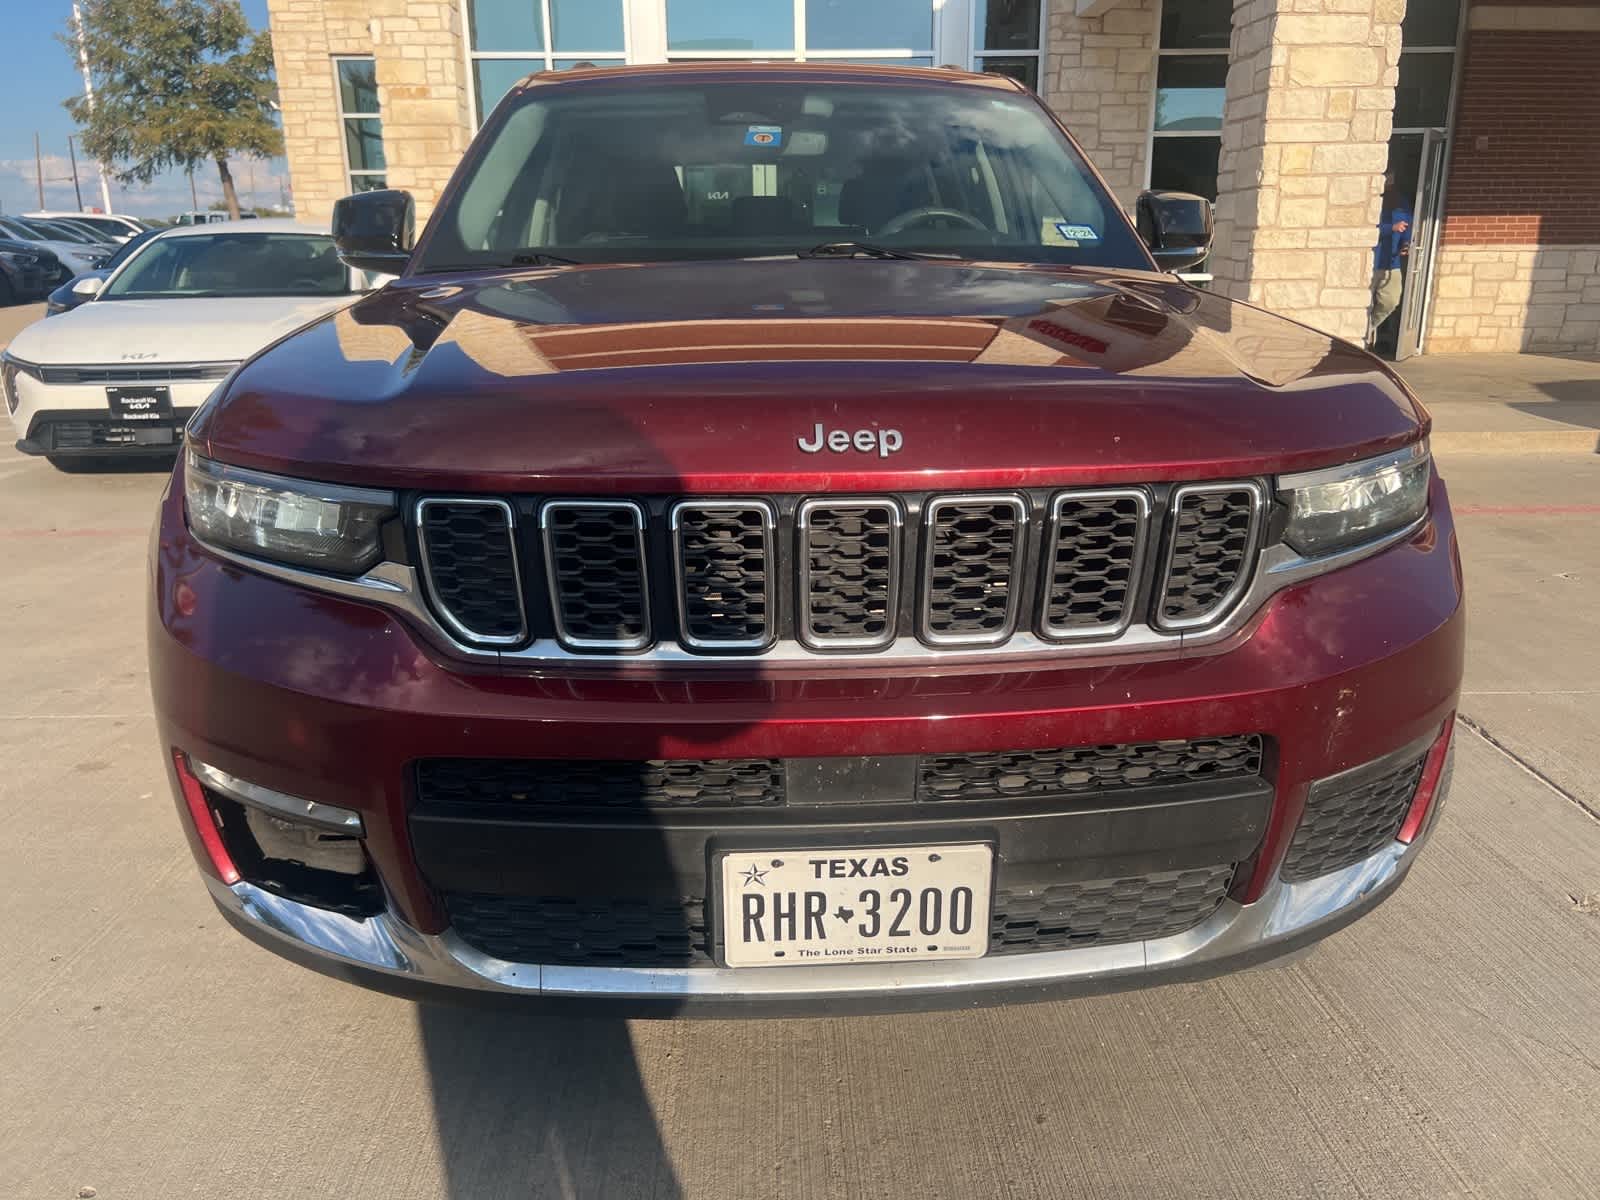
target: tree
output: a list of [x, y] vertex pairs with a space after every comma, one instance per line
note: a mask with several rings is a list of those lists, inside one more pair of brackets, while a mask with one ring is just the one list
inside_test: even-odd
[[[282, 135], [272, 114], [274, 89], [270, 34], [252, 30], [237, 0], [83, 0], [81, 10], [84, 47], [96, 85], [93, 106], [82, 96], [64, 102], [84, 131], [82, 144], [89, 153], [110, 165], [120, 183], [147, 182], [170, 166], [191, 171], [210, 160], [217, 165], [228, 213], [236, 218], [240, 211], [228, 160], [234, 152], [269, 157], [282, 152]], [[61, 40], [76, 49], [71, 26]]]

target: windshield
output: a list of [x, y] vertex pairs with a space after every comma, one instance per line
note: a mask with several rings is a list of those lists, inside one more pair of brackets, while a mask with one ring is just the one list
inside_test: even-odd
[[1032, 99], [982, 88], [873, 83], [762, 81], [623, 88], [536, 88], [501, 105], [484, 133], [487, 145], [425, 244], [414, 271], [535, 262], [539, 253], [577, 261], [637, 261], [802, 253], [827, 243], [862, 242], [891, 250], [972, 258], [1150, 268], [1118, 206]]
[[214, 234], [160, 238], [132, 259], [108, 282], [99, 299], [141, 299], [163, 297], [309, 296], [346, 294], [351, 291], [350, 273], [338, 259], [332, 237], [306, 234], [221, 232]]
[[160, 231], [156, 230], [147, 230], [133, 236], [119, 247], [103, 265], [103, 268], [109, 271], [118, 267], [146, 244], [157, 236]]

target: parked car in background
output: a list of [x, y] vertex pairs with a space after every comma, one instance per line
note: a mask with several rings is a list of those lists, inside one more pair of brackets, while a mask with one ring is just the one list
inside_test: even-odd
[[[196, 210], [190, 210], [179, 215], [174, 222], [175, 225], [184, 226], [199, 224], [214, 224], [227, 222], [232, 220], [225, 211], [209, 210], [204, 211]], [[240, 214], [239, 220], [253, 220], [258, 219], [255, 213], [247, 211]]]
[[159, 229], [147, 229], [123, 242], [101, 268], [70, 279], [51, 291], [46, 299], [46, 316], [53, 316], [73, 309], [93, 298], [99, 288], [84, 281], [98, 280], [102, 282], [125, 261], [150, 241], [166, 231]]
[[[333, 222], [346, 261], [399, 279], [246, 361], [193, 419], [151, 543], [150, 674], [165, 764], [196, 861], [227, 920], [297, 962], [411, 996], [482, 992], [658, 1013], [964, 1005], [1207, 977], [1292, 953], [1373, 910], [1416, 862], [1443, 803], [1464, 643], [1461, 567], [1447, 495], [1429, 454], [1429, 415], [1387, 366], [1353, 345], [1174, 278], [1209, 252], [1211, 205], [1197, 195], [1142, 194], [1135, 226], [1052, 113], [1020, 83], [995, 75], [857, 65], [697, 63], [543, 73], [514, 88], [485, 121], [415, 245], [411, 197], [387, 188], [340, 199]], [[1387, 943], [1357, 938], [1374, 970]]]
[[72, 217], [61, 217], [44, 219], [30, 218], [30, 223], [37, 225], [44, 225], [50, 228], [71, 230], [92, 244], [114, 247], [121, 244], [121, 239], [88, 223]]
[[20, 218], [24, 224], [44, 235], [80, 244], [104, 248], [116, 244], [109, 239], [86, 227], [78, 225], [70, 219], [54, 219]]
[[53, 286], [73, 276], [97, 269], [111, 256], [112, 250], [107, 244], [86, 244], [85, 240], [75, 236], [68, 237], [49, 232], [23, 218], [0, 216], [0, 237], [34, 244], [50, 251], [58, 261], [58, 278], [46, 281]]
[[34, 300], [54, 282], [61, 269], [59, 262], [51, 252], [38, 244], [0, 237], [0, 307]]
[[89, 302], [52, 320], [36, 322], [16, 335], [0, 358], [0, 386], [23, 453], [45, 455], [58, 467], [70, 468], [88, 456], [172, 453], [181, 442], [183, 425], [197, 406], [244, 358], [306, 322], [349, 303], [366, 277], [342, 264], [327, 230], [286, 221], [258, 221], [249, 226], [199, 226], [164, 231], [113, 271]]
[[61, 219], [66, 218], [99, 231], [105, 239], [121, 243], [152, 227], [137, 218], [120, 214], [88, 213], [77, 213], [57, 211], [40, 211], [21, 214], [26, 218]]

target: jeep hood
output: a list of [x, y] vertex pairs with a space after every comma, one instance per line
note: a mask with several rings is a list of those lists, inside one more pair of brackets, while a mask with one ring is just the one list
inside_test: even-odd
[[1381, 452], [1414, 439], [1428, 418], [1390, 372], [1360, 349], [1290, 321], [1150, 273], [905, 261], [783, 259], [591, 267], [405, 279], [269, 348], [238, 375], [227, 397], [202, 415], [191, 434], [210, 455], [247, 466], [333, 481], [470, 490], [703, 491], [988, 487], [1196, 478], [1305, 469]]

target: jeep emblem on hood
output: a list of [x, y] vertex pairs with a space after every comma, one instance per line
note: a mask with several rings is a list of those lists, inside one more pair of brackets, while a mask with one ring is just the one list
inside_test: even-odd
[[825, 449], [839, 454], [853, 450], [865, 453], [876, 451], [879, 457], [885, 458], [903, 447], [902, 433], [896, 429], [862, 429], [852, 432], [842, 429], [828, 430], [818, 421], [809, 439], [803, 434], [797, 440], [800, 449], [807, 453], [817, 453]]

